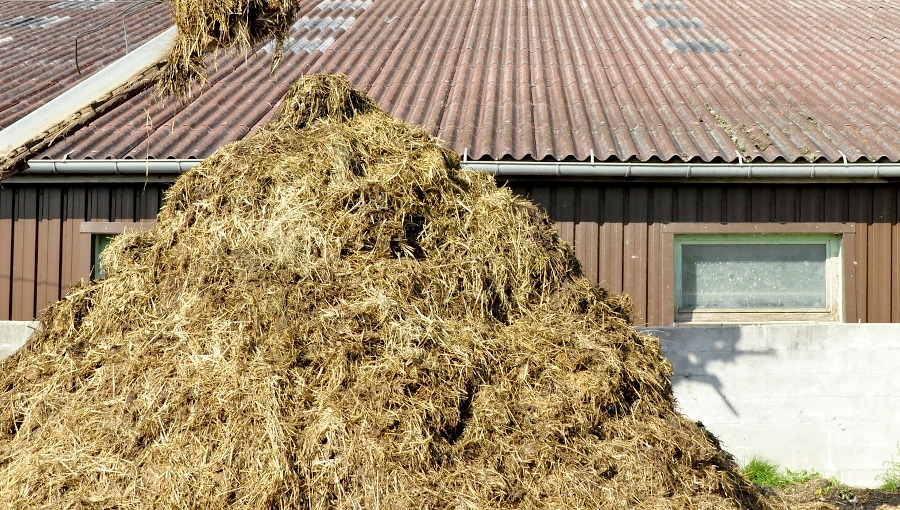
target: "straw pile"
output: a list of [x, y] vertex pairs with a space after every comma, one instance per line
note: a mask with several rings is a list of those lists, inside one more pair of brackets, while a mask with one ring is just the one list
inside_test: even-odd
[[172, 0], [174, 19], [178, 32], [175, 44], [158, 79], [158, 91], [163, 95], [186, 98], [191, 95], [192, 85], [202, 86], [207, 76], [206, 63], [203, 57], [206, 53], [231, 48], [246, 52], [259, 42], [274, 39], [276, 43], [273, 58], [273, 69], [280, 59], [283, 43], [296, 16], [297, 0]]
[[421, 130], [385, 114], [341, 77], [317, 75], [300, 79], [289, 92], [281, 117], [253, 137], [227, 146], [175, 182], [152, 231], [120, 235], [104, 255], [108, 278], [78, 286], [43, 315], [40, 329], [21, 351], [0, 365], [0, 503], [15, 508], [617, 508], [765, 508], [713, 437], [673, 410], [669, 364], [661, 355], [657, 341], [630, 328], [627, 301], [592, 285], [581, 274], [571, 248], [561, 242], [544, 213], [481, 173], [459, 168], [459, 158]]

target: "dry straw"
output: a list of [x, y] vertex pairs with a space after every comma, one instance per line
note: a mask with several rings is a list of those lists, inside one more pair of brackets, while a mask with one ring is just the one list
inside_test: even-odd
[[194, 86], [202, 87], [207, 76], [205, 54], [223, 49], [234, 48], [246, 52], [254, 45], [274, 38], [273, 68], [280, 61], [283, 43], [297, 12], [297, 0], [172, 0], [174, 18], [178, 33], [174, 47], [158, 79], [158, 90], [162, 95], [188, 98]]
[[43, 315], [40, 328], [27, 345], [0, 365], [0, 501], [7, 508], [280, 508], [347, 509], [619, 508], [676, 509], [768, 508], [710, 434], [673, 410], [669, 363], [661, 356], [658, 341], [631, 328], [627, 301], [590, 284], [542, 211], [496, 184], [490, 175], [460, 168], [459, 159], [422, 130], [387, 115], [339, 76], [302, 77], [292, 88], [280, 117], [251, 138], [227, 146], [179, 179], [168, 192], [154, 229], [118, 236], [104, 256], [108, 278], [78, 286]]

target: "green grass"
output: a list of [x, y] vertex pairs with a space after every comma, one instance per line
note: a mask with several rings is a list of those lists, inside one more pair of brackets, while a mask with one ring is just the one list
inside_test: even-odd
[[783, 470], [776, 464], [760, 457], [754, 456], [742, 469], [743, 474], [752, 482], [760, 486], [778, 488], [799, 483], [805, 482], [820, 476], [817, 472], [804, 470], [795, 471], [786, 469]]
[[879, 488], [886, 491], [900, 491], [900, 460], [898, 460], [892, 456], [891, 461], [885, 463], [886, 468], [887, 468], [885, 473], [878, 477], [882, 482], [882, 484]]

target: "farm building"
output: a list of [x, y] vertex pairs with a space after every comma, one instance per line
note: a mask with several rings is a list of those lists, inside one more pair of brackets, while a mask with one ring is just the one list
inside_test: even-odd
[[[13, 144], [0, 188], [0, 250], [0, 320], [30, 321], [78, 280], [102, 273], [97, 256], [113, 234], [153, 222], [165, 190], [178, 175], [229, 142], [253, 132], [273, 116], [290, 82], [302, 73], [341, 72], [392, 114], [422, 126], [464, 157], [465, 164], [488, 172], [545, 207], [593, 282], [633, 298], [637, 324], [661, 332], [676, 370], [676, 389], [687, 414], [703, 420], [734, 454], [766, 454], [794, 468], [810, 467], [869, 484], [900, 438], [900, 410], [895, 403], [898, 329], [889, 323], [900, 323], [900, 92], [894, 23], [900, 8], [891, 2], [749, 2], [587, 0], [583, 2], [492, 0], [429, 2], [397, 0], [300, 0], [300, 14], [277, 67], [270, 73], [273, 44], [261, 45], [247, 55], [217, 55], [206, 84], [188, 102], [156, 96], [151, 85], [157, 62], [145, 64], [135, 77], [99, 99], [92, 99], [25, 146]], [[84, 1], [16, 3], [0, 1], [0, 60], [11, 76], [0, 85], [0, 147], [64, 91], [83, 90], [88, 80], [123, 75], [115, 65], [161, 38], [171, 25], [167, 5]]]

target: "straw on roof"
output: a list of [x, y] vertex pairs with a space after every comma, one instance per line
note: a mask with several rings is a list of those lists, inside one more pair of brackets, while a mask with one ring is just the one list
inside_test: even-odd
[[282, 116], [250, 138], [229, 145], [180, 178], [168, 192], [154, 229], [119, 235], [102, 257], [108, 277], [78, 286], [42, 316], [40, 329], [20, 351], [0, 364], [0, 503], [14, 508], [661, 508], [768, 508], [710, 434], [675, 411], [669, 378], [672, 371], [655, 340], [630, 327], [628, 300], [590, 284], [581, 273], [571, 247], [561, 242], [544, 212], [496, 184], [489, 175], [461, 168], [458, 156], [421, 130], [386, 114], [342, 77], [315, 75], [299, 79], [285, 100]]
[[235, 48], [245, 52], [259, 42], [274, 39], [273, 67], [279, 62], [284, 41], [297, 12], [297, 0], [172, 0], [174, 21], [178, 30], [178, 35], [173, 49], [158, 79], [157, 88], [162, 95], [188, 98], [194, 86], [202, 87], [207, 76], [205, 54], [223, 49]]

